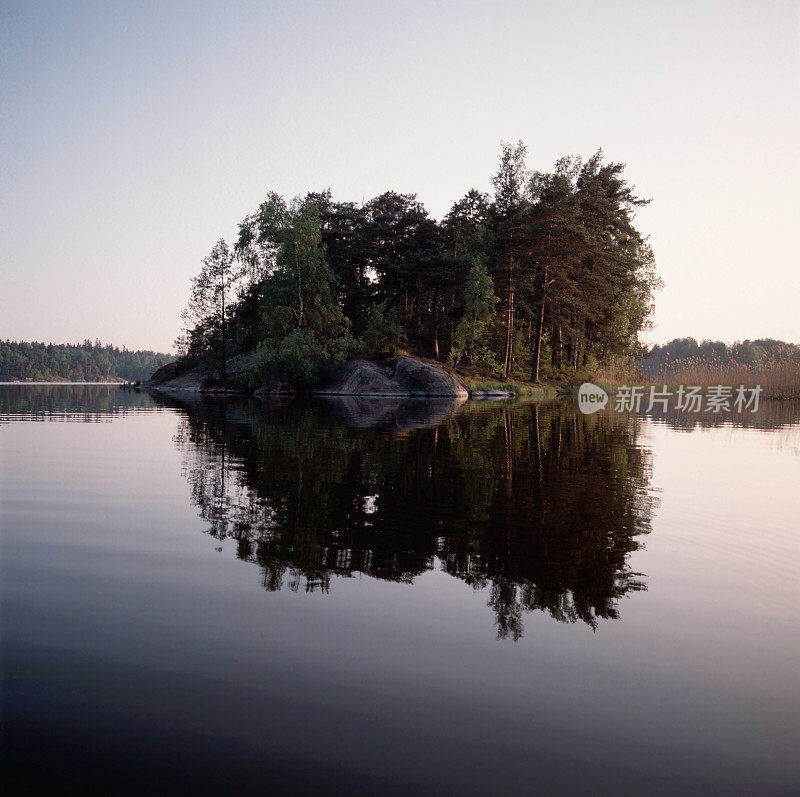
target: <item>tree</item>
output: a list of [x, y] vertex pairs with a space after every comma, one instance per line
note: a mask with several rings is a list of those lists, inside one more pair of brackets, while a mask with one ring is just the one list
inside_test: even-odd
[[367, 210], [353, 202], [337, 203], [331, 202], [329, 194], [321, 195], [317, 205], [320, 211], [322, 242], [325, 247], [327, 262], [337, 280], [337, 294], [344, 313], [351, 321], [355, 335], [363, 334], [373, 300], [374, 285], [370, 278], [372, 252], [370, 237], [367, 230]]
[[288, 210], [287, 225], [281, 235], [281, 243], [275, 258], [275, 269], [263, 279], [261, 310], [261, 352], [258, 363], [263, 375], [280, 372], [300, 387], [318, 382], [346, 361], [355, 352], [355, 342], [349, 332], [349, 323], [338, 302], [335, 277], [326, 262], [321, 230], [321, 218], [318, 206], [312, 196], [295, 202]]
[[[398, 346], [401, 339], [422, 357], [500, 364], [505, 375], [529, 366], [531, 378], [538, 381], [547, 351], [554, 369], [594, 366], [605, 358], [640, 351], [637, 333], [647, 325], [657, 285], [652, 251], [633, 225], [633, 209], [644, 203], [623, 178], [623, 164], [605, 163], [599, 151], [584, 163], [578, 157], [559, 158], [551, 172], [528, 172], [524, 143], [502, 144], [492, 199], [474, 188], [454, 204], [441, 223], [430, 217], [415, 195], [388, 191], [362, 204], [334, 201], [329, 189], [289, 203], [273, 192], [241, 222], [234, 252], [242, 287], [233, 306], [225, 293], [223, 313], [211, 312], [200, 300], [216, 283], [207, 275], [198, 281], [193, 301], [205, 308], [196, 313], [183, 341], [183, 365], [219, 360], [218, 352], [249, 351], [261, 345], [263, 361], [293, 363], [304, 381], [315, 378], [354, 347], [353, 331], [367, 348]], [[760, 356], [756, 350], [747, 349], [747, 358]]]
[[[531, 381], [538, 381], [545, 320], [549, 299], [555, 298], [555, 302], [550, 301], [551, 313], [556, 317], [561, 304], [569, 305], [574, 299], [573, 293], [572, 270], [582, 239], [578, 205], [575, 195], [575, 177], [581, 164], [577, 159], [563, 158], [558, 161], [552, 174], [534, 173], [529, 188], [533, 203], [528, 218], [530, 239], [534, 241], [533, 248], [536, 265], [533, 302], [534, 309], [533, 320], [534, 329], [531, 352]], [[560, 334], [561, 324], [560, 319], [556, 325]]]
[[495, 365], [494, 356], [487, 344], [490, 328], [493, 323], [498, 299], [494, 292], [493, 283], [484, 263], [480, 259], [476, 259], [467, 277], [464, 295], [464, 315], [456, 328], [450, 357], [455, 366], [464, 358], [470, 365], [480, 362], [487, 365]]
[[407, 339], [411, 337], [409, 328], [414, 318], [417, 353], [421, 355], [421, 311], [420, 304], [422, 289], [421, 275], [412, 262], [413, 257], [433, 248], [436, 226], [415, 196], [389, 191], [367, 202], [364, 209], [366, 213], [364, 232], [369, 251], [369, 271], [374, 283], [373, 301], [387, 301], [395, 306]]
[[591, 349], [600, 358], [623, 349], [632, 342], [640, 326], [635, 329], [627, 328], [622, 336], [618, 334], [621, 314], [627, 314], [630, 307], [643, 301], [646, 305], [645, 312], [631, 315], [631, 321], [638, 316], [642, 325], [650, 309], [650, 291], [658, 285], [646, 275], [652, 270], [652, 254], [633, 224], [633, 209], [649, 202], [636, 196], [623, 177], [624, 163], [603, 163], [603, 152], [599, 150], [583, 166], [576, 182], [577, 197], [580, 207], [580, 221], [583, 232], [583, 254], [578, 263], [579, 272], [576, 277], [581, 289], [576, 335], [582, 342], [582, 365], [586, 365]]
[[239, 231], [234, 251], [242, 270], [242, 276], [247, 286], [259, 281], [276, 267], [277, 254], [283, 242], [290, 223], [290, 215], [285, 200], [274, 192], [269, 192], [266, 199], [259, 206], [255, 212], [247, 216], [239, 225]]
[[226, 362], [229, 354], [228, 339], [228, 317], [241, 275], [235, 265], [234, 256], [224, 240], [220, 239], [204, 259], [200, 273], [193, 279], [189, 304], [183, 315], [187, 335], [177, 340], [175, 345], [184, 353], [189, 353], [193, 344], [202, 349], [201, 356], [206, 362], [219, 368], [223, 382], [227, 380]]
[[504, 142], [501, 146], [500, 163], [497, 172], [492, 179], [495, 193], [493, 212], [496, 240], [496, 252], [495, 271], [506, 295], [505, 326], [506, 332], [503, 372], [506, 377], [512, 369], [515, 322], [515, 299], [522, 268], [523, 245], [522, 222], [526, 205], [525, 188], [529, 180], [525, 159], [527, 149], [520, 140], [515, 146]]
[[476, 253], [476, 248], [481, 242], [481, 231], [486, 225], [489, 219], [490, 203], [488, 195], [475, 189], [470, 189], [462, 199], [454, 203], [443, 222], [443, 228], [447, 244], [451, 250], [454, 258], [470, 257]]
[[320, 213], [314, 202], [307, 199], [294, 202], [288, 212], [287, 223], [280, 236], [280, 245], [276, 255], [274, 270], [266, 276], [263, 282], [262, 319], [264, 335], [268, 339], [281, 337], [293, 329], [310, 329], [326, 338], [347, 332], [349, 324], [338, 303], [335, 277], [326, 261], [325, 248], [322, 242]]
[[379, 354], [384, 353], [394, 355], [402, 341], [402, 329], [397, 319], [396, 308], [387, 308], [387, 302], [382, 302], [373, 307], [371, 317], [363, 338], [363, 342], [367, 352], [371, 354]]

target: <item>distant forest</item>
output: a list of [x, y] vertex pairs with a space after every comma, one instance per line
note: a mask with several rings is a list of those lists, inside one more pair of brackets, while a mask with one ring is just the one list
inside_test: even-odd
[[154, 370], [173, 360], [174, 356], [146, 350], [130, 350], [87, 340], [80, 344], [49, 344], [34, 342], [14, 342], [0, 340], [0, 380], [66, 381], [113, 381], [119, 379], [131, 381], [142, 381], [148, 378]]
[[211, 366], [225, 379], [225, 358], [257, 349], [253, 381], [280, 373], [298, 386], [314, 385], [351, 356], [389, 354], [402, 351], [500, 375], [537, 380], [561, 373], [594, 367], [610, 359], [644, 354], [637, 335], [650, 321], [653, 291], [659, 286], [652, 250], [634, 225], [634, 209], [646, 203], [623, 178], [624, 164], [604, 162], [602, 151], [585, 160], [571, 156], [559, 159], [550, 172], [530, 171], [526, 164], [526, 147], [503, 144], [491, 195], [471, 188], [439, 222], [431, 217], [415, 195], [388, 191], [364, 203], [335, 201], [329, 190], [288, 201], [273, 192], [241, 222], [236, 241], [216, 243], [193, 282], [183, 335], [177, 340], [180, 367]]
[[662, 372], [666, 369], [678, 368], [689, 365], [701, 365], [719, 367], [738, 365], [752, 367], [793, 364], [800, 365], [800, 345], [771, 339], [747, 340], [730, 344], [719, 341], [704, 340], [699, 342], [693, 337], [673, 339], [667, 344], [653, 346], [645, 357], [637, 365], [647, 376]]

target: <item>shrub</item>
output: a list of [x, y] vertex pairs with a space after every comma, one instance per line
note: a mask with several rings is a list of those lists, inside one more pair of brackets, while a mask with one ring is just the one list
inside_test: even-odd
[[328, 343], [322, 342], [312, 330], [294, 330], [276, 344], [265, 344], [257, 352], [251, 375], [251, 385], [255, 386], [270, 378], [281, 377], [297, 388], [311, 388], [320, 384], [349, 359], [357, 353], [358, 345], [354, 338], [349, 334]]
[[370, 354], [389, 354], [394, 356], [403, 342], [402, 337], [402, 329], [397, 317], [396, 308], [387, 308], [387, 301], [378, 304], [373, 310], [366, 330], [363, 339], [365, 350]]

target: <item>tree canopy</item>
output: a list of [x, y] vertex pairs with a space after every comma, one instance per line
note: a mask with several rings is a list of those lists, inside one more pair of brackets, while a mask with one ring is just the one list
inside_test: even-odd
[[549, 172], [529, 171], [524, 144], [502, 144], [497, 172], [492, 178], [493, 196], [471, 188], [439, 222], [430, 216], [416, 195], [388, 191], [361, 204], [335, 201], [329, 191], [310, 193], [289, 203], [273, 191], [242, 222], [228, 262], [235, 275], [235, 294], [213, 313], [188, 324], [178, 344], [184, 366], [218, 363], [226, 357], [259, 348], [262, 369], [279, 371], [299, 384], [312, 385], [353, 354], [378, 354], [398, 351], [487, 368], [503, 375], [527, 375], [538, 381], [540, 374], [594, 366], [613, 356], [641, 354], [638, 333], [647, 326], [653, 307], [653, 292], [658, 286], [652, 250], [634, 225], [636, 208], [646, 203], [624, 179], [624, 164], [606, 162], [600, 150], [585, 161], [572, 156], [559, 159]]

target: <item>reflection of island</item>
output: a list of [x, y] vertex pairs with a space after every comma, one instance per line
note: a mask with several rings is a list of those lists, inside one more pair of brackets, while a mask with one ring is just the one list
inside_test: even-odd
[[638, 421], [619, 415], [582, 416], [570, 405], [464, 406], [448, 418], [434, 409], [430, 428], [418, 412], [413, 430], [399, 434], [382, 423], [370, 429], [357, 420], [350, 427], [341, 421], [352, 416], [348, 408], [331, 411], [331, 400], [259, 405], [255, 402], [218, 402], [193, 398], [191, 406], [183, 404], [184, 416], [177, 439], [194, 499], [213, 536], [236, 539], [239, 557], [259, 564], [266, 589], [329, 590], [332, 575], [349, 576], [360, 572], [377, 578], [407, 582], [436, 566], [477, 588], [487, 588], [500, 637], [522, 635], [521, 611], [541, 609], [560, 621], [581, 620], [595, 627], [599, 618], [617, 618], [617, 598], [645, 587], [641, 575], [630, 571], [626, 559], [649, 529], [653, 500], [648, 491], [649, 453], [636, 445]]

